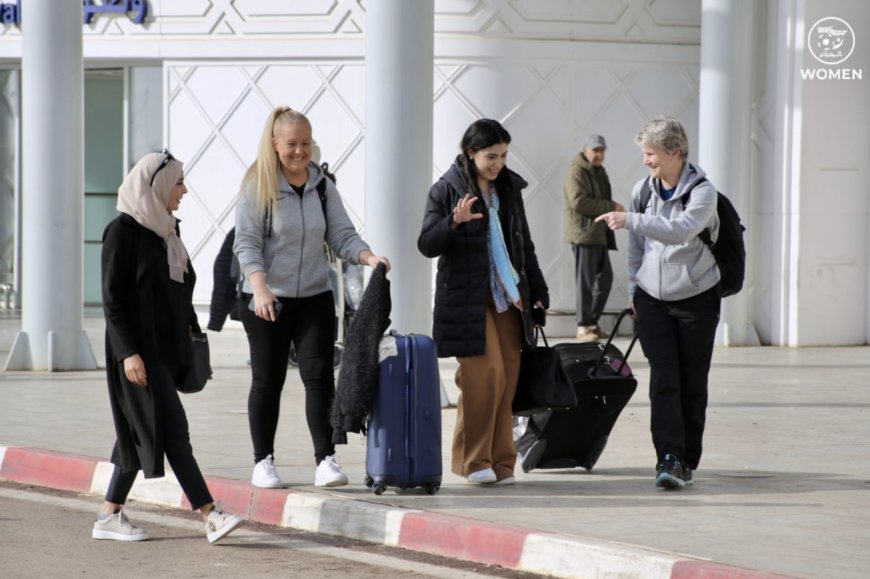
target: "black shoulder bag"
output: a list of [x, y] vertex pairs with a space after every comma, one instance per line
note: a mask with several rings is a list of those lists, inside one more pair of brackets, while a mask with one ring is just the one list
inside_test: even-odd
[[571, 408], [577, 405], [577, 400], [573, 385], [563, 366], [558, 352], [549, 346], [543, 328], [535, 327], [535, 342], [536, 344], [539, 330], [544, 340], [544, 346], [537, 346], [523, 351], [521, 355], [521, 364], [518, 382], [512, 405], [513, 415], [528, 416], [542, 411]]
[[213, 375], [210, 363], [210, 349], [207, 335], [202, 331], [194, 314], [191, 324], [191, 355], [189, 363], [184, 369], [176, 389], [183, 393], [195, 393], [202, 390]]

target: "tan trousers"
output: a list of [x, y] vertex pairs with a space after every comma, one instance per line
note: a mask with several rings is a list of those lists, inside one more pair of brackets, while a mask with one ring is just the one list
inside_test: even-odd
[[514, 307], [503, 313], [497, 313], [491, 301], [487, 306], [486, 319], [486, 350], [482, 356], [458, 357], [459, 367], [454, 378], [461, 393], [457, 402], [457, 414], [452, 453], [452, 470], [456, 475], [467, 476], [473, 472], [489, 468], [494, 469], [498, 481], [513, 475], [517, 454], [513, 443], [511, 406], [518, 378], [520, 365], [521, 333], [520, 314]]

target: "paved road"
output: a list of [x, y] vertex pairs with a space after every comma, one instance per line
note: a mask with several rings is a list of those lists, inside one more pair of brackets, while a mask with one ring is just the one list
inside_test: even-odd
[[255, 524], [246, 525], [216, 545], [207, 544], [198, 516], [173, 510], [133, 503], [129, 507], [130, 516], [151, 534], [152, 540], [139, 543], [96, 541], [90, 538], [90, 528], [100, 501], [68, 493], [31, 488], [10, 483], [0, 483], [0, 573], [4, 579], [21, 579], [86, 576], [92, 579], [175, 577], [224, 577], [252, 579], [281, 576], [304, 578], [345, 577], [352, 579], [382, 579], [386, 577], [427, 577], [445, 579], [464, 579], [482, 577], [529, 578], [533, 575], [339, 538]]

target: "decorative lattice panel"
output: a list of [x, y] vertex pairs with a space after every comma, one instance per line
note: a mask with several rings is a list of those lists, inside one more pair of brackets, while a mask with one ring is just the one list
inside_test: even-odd
[[0, 283], [14, 283], [15, 249], [15, 193], [17, 186], [18, 141], [19, 97], [19, 74], [15, 71], [0, 71]]

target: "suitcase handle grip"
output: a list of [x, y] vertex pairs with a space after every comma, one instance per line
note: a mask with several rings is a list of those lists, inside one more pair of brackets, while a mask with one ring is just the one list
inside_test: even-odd
[[[632, 308], [624, 308], [619, 314], [615, 323], [612, 331], [601, 353], [597, 362], [590, 372], [590, 376], [595, 375], [599, 367], [603, 365], [605, 356], [609, 347], [616, 336], [621, 323], [625, 317], [633, 313]], [[631, 341], [623, 357], [623, 361], [627, 362], [629, 356], [638, 338], [637, 330], [633, 334]]]

